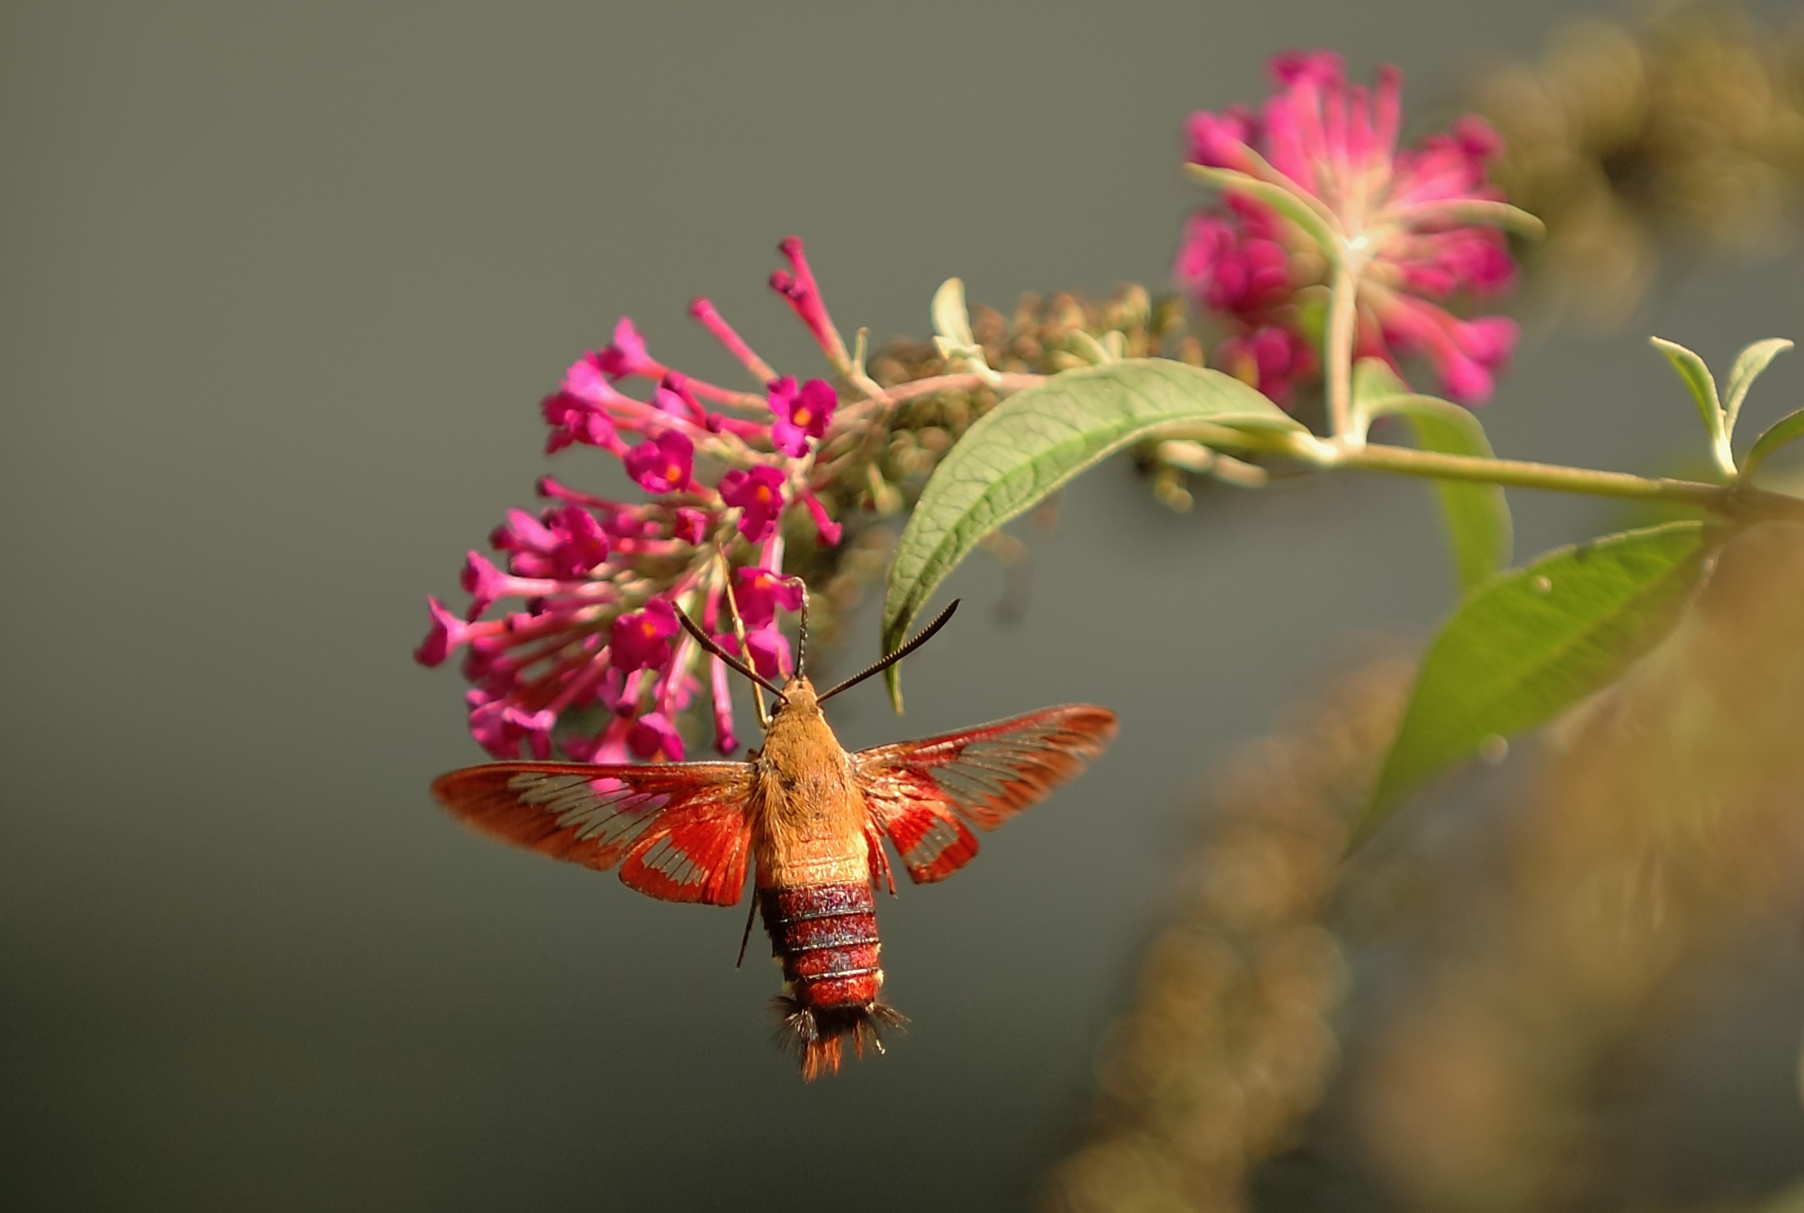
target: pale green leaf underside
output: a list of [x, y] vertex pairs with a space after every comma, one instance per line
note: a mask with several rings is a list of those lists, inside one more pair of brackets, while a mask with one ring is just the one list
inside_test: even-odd
[[[1313, 203], [1294, 186], [1261, 179], [1235, 170], [1188, 163], [1185, 168], [1194, 177], [1220, 189], [1241, 193], [1267, 204], [1298, 226], [1330, 257], [1338, 256], [1340, 243], [1332, 221], [1320, 210], [1320, 204]], [[1280, 177], [1276, 170], [1257, 161], [1271, 177]]]
[[1445, 625], [1427, 653], [1405, 716], [1356, 835], [1363, 837], [1379, 826], [1406, 793], [1479, 750], [1488, 737], [1513, 735], [1546, 722], [1563, 709], [1612, 683], [1672, 628], [1703, 567], [1711, 533], [1702, 522], [1686, 521], [1624, 533], [1550, 552], [1522, 568], [1499, 575], [1470, 595]]
[[1781, 338], [1769, 338], [1751, 344], [1741, 351], [1732, 365], [1723, 399], [1726, 429], [1732, 432], [1743, 403], [1753, 382], [1778, 354], [1792, 348], [1794, 342]]
[[955, 277], [946, 280], [936, 292], [931, 303], [931, 314], [935, 334], [957, 345], [968, 346], [975, 344], [970, 326], [962, 280]]
[[1713, 442], [1721, 441], [1725, 433], [1721, 406], [1714, 378], [1702, 358], [1684, 346], [1658, 337], [1652, 337], [1649, 342], [1667, 357], [1693, 396], [1708, 434]]
[[1743, 462], [1740, 475], [1745, 480], [1751, 479], [1760, 466], [1778, 449], [1804, 436], [1804, 410], [1799, 410], [1783, 418], [1764, 432], [1755, 440]]
[[[1491, 458], [1494, 453], [1481, 424], [1470, 411], [1451, 402], [1411, 393], [1381, 360], [1365, 359], [1356, 365], [1353, 387], [1361, 428], [1374, 416], [1399, 415], [1411, 425], [1418, 448], [1439, 453]], [[1452, 550], [1456, 576], [1461, 592], [1468, 591], [1508, 565], [1512, 553], [1513, 529], [1508, 504], [1501, 487], [1468, 481], [1438, 480], [1436, 490]]]
[[[897, 647], [937, 586], [989, 532], [1032, 508], [1080, 472], [1135, 441], [1187, 421], [1237, 428], [1302, 429], [1264, 396], [1232, 376], [1166, 359], [1132, 359], [1065, 372], [1013, 395], [978, 420], [950, 452], [927, 483], [901, 537], [887, 587], [881, 626], [885, 653]], [[891, 696], [900, 711], [899, 679], [890, 671]]]
[[1538, 239], [1544, 237], [1546, 228], [1542, 220], [1531, 213], [1504, 202], [1479, 199], [1464, 199], [1432, 202], [1399, 208], [1391, 213], [1394, 220], [1408, 223], [1413, 226], [1434, 222], [1449, 226], [1479, 224], [1494, 226], [1527, 238]]

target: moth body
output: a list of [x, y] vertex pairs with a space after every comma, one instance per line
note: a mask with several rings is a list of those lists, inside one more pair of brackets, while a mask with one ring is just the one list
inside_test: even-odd
[[797, 676], [785, 684], [762, 751], [754, 760], [754, 792], [748, 815], [752, 827], [758, 907], [785, 980], [784, 992], [775, 1000], [785, 1039], [794, 1045], [805, 1079], [837, 1070], [847, 1040], [860, 1057], [868, 1046], [881, 1050], [880, 1027], [900, 1025], [905, 1020], [878, 997], [883, 981], [873, 891], [872, 842], [865, 833], [868, 811], [848, 756], [826, 722], [807, 678]]
[[827, 725], [812, 684], [798, 675], [783, 686], [762, 749], [743, 762], [608, 764], [505, 761], [454, 771], [434, 781], [433, 794], [454, 816], [484, 834], [549, 856], [603, 870], [615, 868], [628, 886], [659, 899], [731, 906], [742, 901], [750, 865], [757, 905], [786, 983], [776, 1006], [806, 1080], [837, 1070], [848, 1041], [856, 1054], [881, 1046], [879, 1030], [905, 1021], [879, 997], [883, 982], [873, 886], [895, 886], [883, 844], [886, 838], [909, 877], [918, 883], [939, 881], [965, 865], [979, 850], [971, 827], [987, 831], [1042, 798], [1104, 749], [1115, 733], [1114, 713], [1085, 704], [1056, 707], [952, 734], [847, 753]]

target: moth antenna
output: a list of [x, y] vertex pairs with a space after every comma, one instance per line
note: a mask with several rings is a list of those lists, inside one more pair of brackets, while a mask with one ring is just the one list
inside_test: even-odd
[[800, 604], [800, 620], [798, 630], [797, 653], [795, 676], [799, 678], [804, 677], [807, 646], [808, 620], [808, 593], [804, 582]]
[[781, 690], [723, 649], [690, 619], [680, 607], [675, 607], [675, 612], [680, 622], [703, 649], [780, 699], [782, 695]]
[[736, 969], [742, 967], [758, 905], [758, 899], [755, 894], [751, 899], [741, 944], [735, 966]]
[[[731, 569], [723, 547], [717, 540], [716, 553], [720, 561], [723, 575], [722, 585], [735, 636], [742, 652], [749, 653], [744, 622], [737, 605], [732, 583]], [[762, 730], [768, 731], [771, 718], [766, 709], [761, 688], [754, 683], [752, 694], [756, 717]]]
[[822, 702], [883, 671], [920, 647], [940, 630], [949, 620], [962, 600], [954, 599], [936, 619], [914, 638], [869, 667], [817, 697], [817, 703]]

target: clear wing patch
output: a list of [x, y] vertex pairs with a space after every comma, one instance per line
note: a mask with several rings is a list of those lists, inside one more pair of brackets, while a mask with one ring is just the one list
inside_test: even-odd
[[743, 763], [703, 763], [596, 766], [544, 763], [496, 763], [452, 772], [434, 783], [434, 794], [455, 816], [482, 833], [554, 858], [604, 870], [619, 866], [622, 881], [637, 890], [660, 899], [730, 905], [740, 900], [751, 834], [745, 808], [750, 789], [749, 766]]
[[591, 843], [616, 856], [634, 841], [673, 799], [668, 792], [636, 791], [619, 779], [558, 775], [526, 770], [512, 776], [506, 784], [523, 805], [537, 806], [556, 820], [557, 828], [573, 830], [573, 838]]

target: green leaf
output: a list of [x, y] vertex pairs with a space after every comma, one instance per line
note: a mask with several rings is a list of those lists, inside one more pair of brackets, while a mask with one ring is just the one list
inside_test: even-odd
[[1406, 793], [1477, 751], [1492, 737], [1506, 737], [1542, 724], [1573, 703], [1611, 684], [1662, 638], [1676, 622], [1705, 565], [1715, 532], [1695, 520], [1618, 534], [1546, 554], [1525, 567], [1499, 575], [1467, 597], [1429, 648], [1400, 729], [1355, 836], [1363, 838], [1384, 821]]
[[[1447, 401], [1411, 392], [1380, 359], [1363, 359], [1354, 367], [1353, 388], [1356, 418], [1355, 433], [1362, 433], [1372, 417], [1395, 414], [1408, 422], [1420, 450], [1490, 459], [1495, 455], [1480, 422], [1469, 410]], [[1511, 514], [1502, 488], [1470, 481], [1436, 480], [1436, 489], [1452, 549], [1456, 575], [1461, 591], [1469, 591], [1506, 566], [1511, 558], [1513, 534]]]
[[[1702, 358], [1685, 347], [1658, 337], [1650, 337], [1650, 343], [1668, 358], [1696, 401], [1714, 451], [1720, 452], [1725, 448], [1727, 434], [1723, 412], [1714, 378]], [[1732, 466], [1724, 470], [1732, 475], [1734, 470]]]
[[1373, 408], [1378, 402], [1412, 394], [1412, 390], [1383, 359], [1371, 357], [1359, 359], [1355, 362], [1351, 378], [1353, 412], [1352, 425], [1354, 433], [1363, 437], [1373, 417]]
[[1539, 239], [1545, 236], [1545, 224], [1536, 215], [1501, 201], [1474, 199], [1460, 199], [1424, 203], [1395, 209], [1391, 215], [1393, 220], [1415, 226], [1434, 224], [1443, 227], [1477, 224], [1496, 226], [1524, 238]]
[[1772, 338], [1752, 343], [1739, 353], [1732, 366], [1723, 402], [1725, 434], [1732, 435], [1740, 409], [1753, 382], [1778, 354], [1792, 348], [1794, 342], [1781, 338]]
[[1755, 441], [1742, 462], [1740, 477], [1743, 481], [1751, 481], [1758, 468], [1778, 449], [1804, 435], [1804, 410], [1800, 410], [1781, 419], [1760, 435]]
[[[1513, 547], [1513, 526], [1508, 504], [1502, 487], [1475, 482], [1446, 479], [1435, 483], [1452, 549], [1456, 574], [1461, 592], [1472, 589], [1509, 565]], [[1378, 410], [1402, 416], [1412, 425], [1418, 448], [1432, 452], [1486, 458], [1495, 456], [1480, 423], [1463, 407], [1431, 397], [1414, 395], [1385, 401]]]
[[[1804, 1183], [1795, 1183], [1772, 1196], [1762, 1200], [1752, 1208], [1751, 1213], [1804, 1213]], [[1804, 1059], [1801, 1059], [1800, 1072], [1800, 1084], [1804, 1087]]]
[[[1103, 366], [1067, 371], [1010, 397], [979, 419], [950, 451], [927, 483], [900, 539], [885, 598], [882, 623], [884, 652], [896, 648], [936, 587], [988, 533], [1036, 505], [1083, 470], [1127, 445], [1188, 421], [1242, 429], [1306, 431], [1259, 392], [1227, 374], [1165, 359], [1127, 359]], [[893, 666], [888, 676], [892, 700], [900, 711], [899, 679]]]
[[1321, 204], [1308, 196], [1253, 153], [1248, 154], [1271, 180], [1230, 169], [1188, 164], [1184, 168], [1194, 177], [1221, 190], [1236, 192], [1255, 198], [1272, 207], [1302, 230], [1321, 247], [1325, 256], [1332, 260], [1339, 256], [1341, 243], [1333, 217]]

